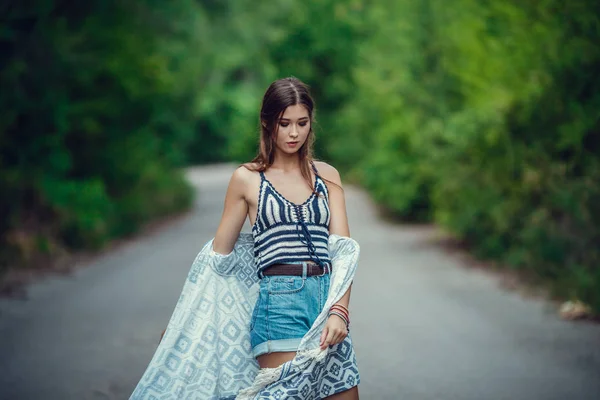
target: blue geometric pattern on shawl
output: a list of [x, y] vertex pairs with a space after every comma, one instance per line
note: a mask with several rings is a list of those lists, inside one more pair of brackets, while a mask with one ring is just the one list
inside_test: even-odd
[[355, 386], [361, 381], [350, 336], [341, 343], [324, 350], [319, 349], [319, 339], [326, 322], [328, 309], [343, 296], [354, 278], [360, 250], [357, 242], [350, 238], [330, 234], [329, 247], [332, 266], [329, 294], [324, 308], [307, 334], [302, 338], [296, 357], [277, 368], [260, 369], [251, 351], [249, 326], [252, 312], [258, 296], [258, 281], [254, 261], [252, 234], [242, 233], [238, 239], [232, 252], [225, 256], [212, 251], [212, 240], [207, 243], [194, 260], [164, 335], [147, 368], [132, 394], [130, 400], [148, 400], [195, 399], [199, 400], [252, 399], [319, 399]]

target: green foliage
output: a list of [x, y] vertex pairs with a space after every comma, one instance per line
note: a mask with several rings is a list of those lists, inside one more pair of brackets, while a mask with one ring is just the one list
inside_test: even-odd
[[157, 10], [151, 2], [88, 2], [65, 8], [55, 2], [38, 1], [26, 4], [14, 3], [2, 24], [1, 38], [6, 62], [0, 78], [3, 89], [0, 101], [2, 112], [0, 131], [0, 184], [2, 188], [0, 227], [2, 264], [34, 260], [36, 252], [52, 252], [58, 247], [101, 247], [109, 238], [132, 232], [149, 219], [189, 207], [192, 192], [175, 168], [184, 162], [184, 149], [194, 133], [197, 113], [194, 100], [199, 87], [195, 75], [198, 71], [198, 54], [194, 51], [202, 35], [203, 14], [194, 1], [170, 3]]
[[551, 0], [529, 4], [517, 1], [490, 2], [468, 0], [452, 3], [439, 0], [376, 2], [370, 9], [368, 17], [379, 24], [359, 49], [364, 56], [355, 68], [356, 96], [344, 106], [344, 120], [358, 128], [360, 138], [338, 143], [338, 151], [331, 154], [343, 162], [344, 154], [357, 154], [362, 163], [354, 171], [382, 204], [404, 218], [432, 218], [468, 242], [479, 256], [498, 259], [515, 267], [529, 270], [553, 284], [560, 295], [582, 299], [600, 311], [600, 183], [599, 169], [600, 159], [600, 80], [596, 72], [600, 66], [600, 6], [591, 0], [564, 2]]

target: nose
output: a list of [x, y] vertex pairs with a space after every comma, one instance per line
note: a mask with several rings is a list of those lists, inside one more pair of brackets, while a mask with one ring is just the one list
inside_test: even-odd
[[290, 137], [295, 138], [299, 137], [298, 136], [298, 134], [297, 129], [295, 125], [293, 125], [291, 130], [290, 131]]

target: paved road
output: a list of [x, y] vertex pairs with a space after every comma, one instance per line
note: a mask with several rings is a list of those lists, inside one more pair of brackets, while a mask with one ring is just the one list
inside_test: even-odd
[[[459, 260], [444, 253], [431, 244], [432, 229], [396, 226], [379, 221], [371, 203], [362, 191], [347, 188], [347, 198], [352, 234], [362, 246], [361, 263], [353, 291], [353, 335], [362, 377], [361, 399], [453, 400], [545, 400], [600, 399], [600, 325], [559, 321], [545, 302], [526, 299], [499, 289], [497, 280], [482, 272], [462, 268]], [[189, 175], [200, 189], [194, 212], [157, 234], [138, 240], [80, 269], [71, 276], [47, 279], [29, 287], [29, 301], [0, 300], [0, 399], [126, 399], [151, 358], [161, 331], [173, 310], [192, 260], [202, 244], [213, 236], [221, 213], [224, 193], [231, 166], [198, 168]]]

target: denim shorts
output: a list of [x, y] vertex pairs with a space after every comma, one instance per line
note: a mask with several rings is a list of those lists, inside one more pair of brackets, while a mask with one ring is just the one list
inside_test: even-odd
[[308, 331], [322, 310], [328, 295], [330, 280], [330, 274], [306, 277], [300, 276], [264, 276], [260, 281], [259, 295], [253, 311], [250, 327], [250, 339], [254, 357], [273, 352], [282, 352], [297, 351], [301, 339]]

